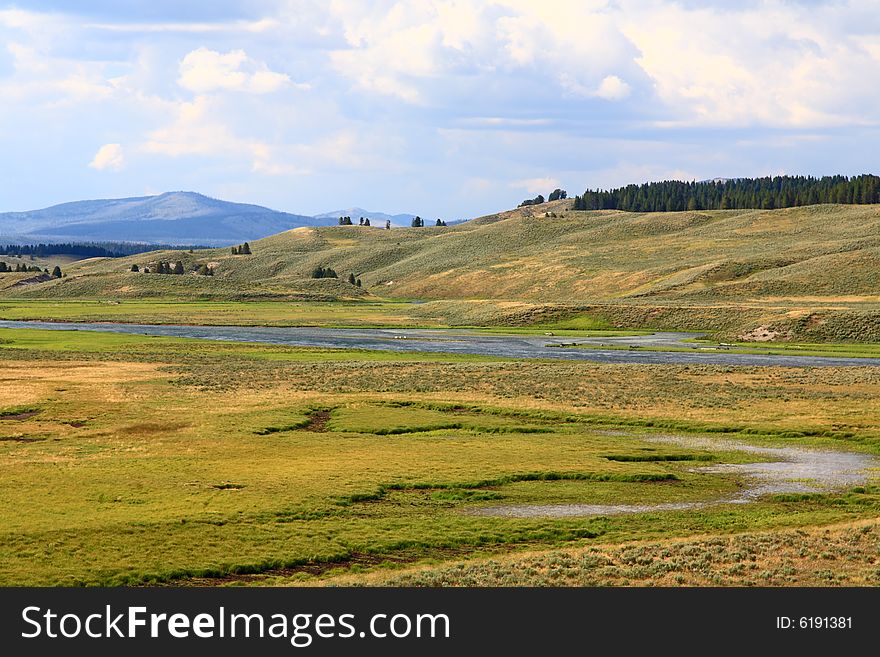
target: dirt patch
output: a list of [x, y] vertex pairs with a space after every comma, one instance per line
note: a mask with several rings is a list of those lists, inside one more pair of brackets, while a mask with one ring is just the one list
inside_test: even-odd
[[11, 287], [20, 287], [33, 285], [49, 281], [54, 279], [54, 277], [48, 274], [43, 273], [36, 276], [20, 280], [12, 285]]
[[748, 332], [742, 334], [738, 336], [738, 340], [749, 342], [769, 342], [777, 340], [777, 338], [783, 338], [787, 337], [787, 334], [780, 331], [776, 330], [771, 327], [766, 325], [762, 325]]
[[309, 422], [303, 429], [303, 430], [311, 432], [328, 432], [327, 426], [332, 412], [324, 410], [326, 411], [317, 411], [311, 414]]
[[41, 412], [40, 410], [29, 410], [25, 411], [17, 412], [5, 414], [0, 414], [0, 420], [13, 420], [20, 421], [28, 419], [35, 416]]
[[41, 442], [45, 441], [47, 438], [43, 438], [20, 436], [5, 436], [0, 438], [0, 442], [30, 443]]

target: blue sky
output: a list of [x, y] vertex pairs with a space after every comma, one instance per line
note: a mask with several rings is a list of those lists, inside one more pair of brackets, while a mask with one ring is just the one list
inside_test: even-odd
[[32, 209], [70, 200], [143, 195], [181, 189], [308, 214], [352, 206], [450, 219], [471, 217], [515, 205], [521, 200], [562, 186], [570, 192], [651, 180], [791, 174], [878, 173], [875, 154], [880, 146], [880, 17], [875, 0], [708, 2], [692, 0], [502, 0], [494, 1], [226, 0], [198, 2], [31, 1], [7, 4], [0, 4], [0, 211]]

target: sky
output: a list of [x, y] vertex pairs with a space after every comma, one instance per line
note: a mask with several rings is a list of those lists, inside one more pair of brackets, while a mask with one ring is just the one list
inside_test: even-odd
[[736, 2], [681, 0], [473, 0], [354, 0], [66, 1], [38, 0], [8, 4], [0, 0], [0, 211], [27, 210], [79, 199], [139, 196], [182, 189], [307, 215], [355, 206], [377, 211], [417, 213], [429, 218], [462, 219], [497, 211], [560, 187], [570, 193], [655, 180], [795, 174], [880, 174], [880, 17], [876, 0], [743, 0]]

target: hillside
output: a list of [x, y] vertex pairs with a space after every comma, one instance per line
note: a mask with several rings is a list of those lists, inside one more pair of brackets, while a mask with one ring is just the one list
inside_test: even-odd
[[[616, 325], [715, 329], [733, 331], [772, 322], [811, 326], [825, 323], [814, 318], [814, 312], [870, 314], [868, 333], [880, 331], [880, 207], [827, 205], [779, 210], [738, 210], [641, 214], [618, 211], [572, 211], [571, 199], [487, 216], [454, 226], [384, 230], [338, 226], [294, 229], [251, 243], [252, 256], [232, 256], [229, 249], [145, 254], [116, 259], [92, 259], [68, 266], [65, 279], [0, 291], [4, 297], [45, 298], [354, 298], [371, 297], [437, 300], [432, 309], [456, 300], [463, 323], [474, 323], [474, 300], [559, 306], [561, 312], [590, 309]], [[188, 273], [203, 263], [214, 267], [216, 276], [172, 276], [128, 272], [132, 265], [150, 266], [159, 260], [182, 260]], [[309, 278], [318, 266], [335, 268], [340, 280]], [[350, 272], [363, 281], [362, 290], [345, 282]]]
[[297, 227], [327, 225], [330, 221], [272, 210], [261, 206], [223, 201], [192, 192], [169, 192], [155, 196], [70, 202], [35, 211], [0, 213], [0, 241], [66, 242], [79, 241], [120, 241], [171, 244], [192, 244], [223, 245], [257, 239]]

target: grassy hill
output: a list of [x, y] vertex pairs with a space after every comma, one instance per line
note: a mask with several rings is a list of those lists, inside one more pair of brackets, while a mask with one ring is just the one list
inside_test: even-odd
[[[661, 213], [631, 213], [619, 211], [573, 211], [571, 199], [489, 215], [456, 226], [392, 229], [339, 226], [298, 228], [251, 243], [252, 256], [233, 256], [228, 249], [159, 252], [114, 259], [92, 259], [69, 265], [63, 280], [0, 289], [2, 297], [41, 298], [317, 299], [400, 298], [466, 301], [516, 301], [536, 305], [560, 305], [562, 314], [578, 311], [600, 313], [609, 323], [732, 330], [766, 321], [823, 324], [810, 319], [816, 308], [826, 312], [880, 312], [880, 206], [824, 205], [776, 210], [738, 210]], [[131, 273], [131, 264], [149, 267], [160, 260], [182, 261], [188, 273], [182, 276]], [[336, 269], [340, 280], [310, 279], [311, 270], [320, 266]], [[217, 275], [210, 278], [189, 273], [203, 263], [213, 267]], [[363, 289], [347, 284], [349, 272], [363, 281]]]

